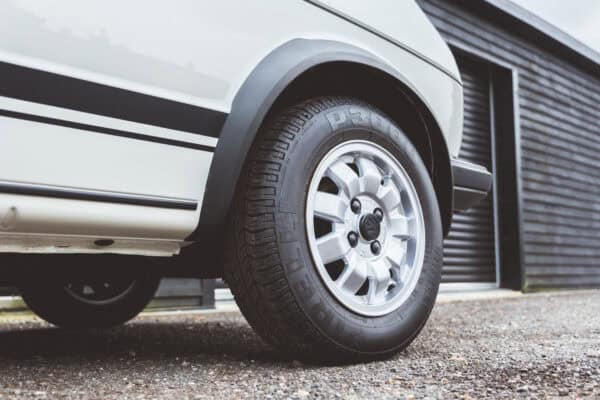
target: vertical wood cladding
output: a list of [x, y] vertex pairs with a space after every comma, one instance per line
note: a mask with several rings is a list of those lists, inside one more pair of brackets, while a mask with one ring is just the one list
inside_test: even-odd
[[[518, 36], [507, 21], [477, 14], [468, 7], [468, 3], [446, 0], [417, 0], [434, 24], [447, 40], [489, 55], [516, 68], [519, 74], [519, 91], [518, 95], [520, 112], [523, 245], [524, 288], [575, 287], [600, 287], [600, 77], [596, 70], [582, 67], [573, 61], [570, 54], [542, 45], [539, 36]], [[501, 167], [501, 156], [498, 162]]]

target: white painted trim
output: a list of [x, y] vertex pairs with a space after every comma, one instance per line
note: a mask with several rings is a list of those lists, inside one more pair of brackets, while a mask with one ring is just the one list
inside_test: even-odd
[[525, 296], [522, 292], [515, 291], [508, 289], [488, 289], [486, 290], [480, 290], [465, 292], [460, 291], [454, 292], [441, 292], [437, 297], [436, 304], [442, 304], [446, 303], [470, 301], [491, 300], [499, 300], [504, 299], [517, 298]]
[[234, 297], [230, 289], [228, 288], [218, 288], [216, 289], [215, 290], [215, 301], [234, 301]]
[[490, 282], [492, 283], [442, 283], [440, 286], [440, 292], [467, 292], [476, 291], [498, 289], [498, 283]]
[[20, 310], [26, 310], [27, 307], [20, 296], [0, 296], [0, 312], [12, 312]]

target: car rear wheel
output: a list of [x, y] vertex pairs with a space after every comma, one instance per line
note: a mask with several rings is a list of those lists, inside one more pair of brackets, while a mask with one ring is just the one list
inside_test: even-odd
[[270, 121], [259, 134], [248, 157], [238, 188], [232, 213], [226, 267], [226, 277], [242, 311], [250, 323], [267, 342], [298, 357], [333, 360], [380, 357], [390, 355], [408, 345], [423, 327], [432, 309], [440, 283], [442, 258], [442, 228], [437, 200], [428, 172], [415, 148], [396, 124], [374, 107], [352, 98], [322, 97], [289, 108]]
[[147, 306], [153, 297], [160, 282], [160, 277], [152, 272], [141, 272], [116, 271], [107, 273], [84, 273], [73, 274], [68, 277], [59, 277], [49, 278], [21, 285], [20, 291], [24, 301], [34, 313], [43, 319], [57, 326], [67, 328], [106, 328], [120, 325], [135, 317]]

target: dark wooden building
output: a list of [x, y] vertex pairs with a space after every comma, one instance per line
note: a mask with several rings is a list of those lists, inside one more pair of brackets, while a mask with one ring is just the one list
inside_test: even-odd
[[495, 175], [493, 194], [475, 210], [456, 216], [451, 234], [446, 241], [444, 282], [451, 285], [498, 286], [529, 290], [551, 288], [600, 287], [600, 55], [541, 19], [507, 0], [417, 0], [455, 52], [463, 78], [465, 91], [465, 129], [461, 156], [487, 166]]

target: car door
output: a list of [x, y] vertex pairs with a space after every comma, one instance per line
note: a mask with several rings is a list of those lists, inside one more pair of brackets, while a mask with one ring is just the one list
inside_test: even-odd
[[129, 1], [115, 6], [96, 0], [83, 2], [68, 0], [40, 2], [35, 0], [9, 0], [0, 4], [0, 92], [0, 232], [5, 250], [23, 250], [25, 244], [36, 247], [31, 237], [81, 236], [121, 238], [145, 238], [182, 241], [196, 226], [208, 171], [221, 126], [226, 116], [225, 96], [227, 84], [196, 65], [193, 53], [187, 49], [191, 18], [200, 12], [200, 5], [191, 1], [182, 2], [177, 9], [166, 2]]

